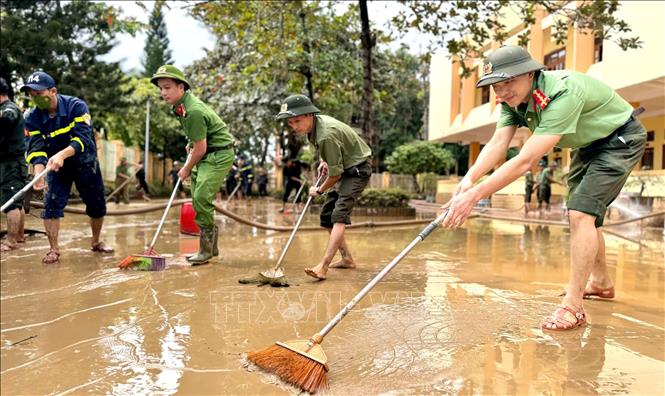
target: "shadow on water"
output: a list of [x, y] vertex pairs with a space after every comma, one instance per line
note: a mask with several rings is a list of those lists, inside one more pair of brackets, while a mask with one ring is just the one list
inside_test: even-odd
[[[239, 285], [236, 280], [267, 268], [276, 262], [289, 234], [256, 230], [219, 216], [221, 257], [208, 266], [189, 267], [177, 256], [197, 249], [197, 238], [178, 234], [178, 210], [171, 212], [156, 248], [169, 256], [166, 272], [120, 272], [114, 267], [124, 256], [141, 252], [150, 241], [161, 213], [148, 213], [127, 218], [108, 217], [103, 238], [117, 250], [111, 257], [90, 254], [87, 218], [70, 214], [63, 220], [61, 264], [47, 267], [39, 262], [47, 248], [45, 237], [31, 237], [23, 250], [2, 256], [0, 301], [1, 385], [3, 394], [297, 394], [267, 374], [246, 371], [240, 358], [245, 351], [260, 349], [279, 340], [308, 337], [319, 330], [368, 281], [415, 237], [421, 227], [349, 230], [347, 240], [359, 265], [357, 270], [331, 270], [326, 282], [313, 282], [301, 270], [319, 261], [328, 237], [324, 230], [298, 234], [286, 258], [286, 270], [291, 287], [283, 289]], [[555, 308], [568, 276], [568, 229], [475, 219], [459, 230], [437, 230], [421, 244], [342, 321], [322, 344], [330, 360], [330, 394], [552, 394], [661, 394], [664, 385], [665, 337], [665, 273], [662, 238], [658, 233], [642, 234], [646, 247], [607, 235], [608, 264], [617, 289], [615, 301], [588, 301], [585, 305], [591, 325], [580, 330], [561, 334], [541, 331], [538, 323]], [[238, 213], [265, 223], [287, 225], [294, 220], [276, 212], [281, 204], [264, 200], [231, 204]], [[306, 224], [317, 225], [317, 216], [306, 216]], [[39, 229], [39, 221], [30, 219], [29, 227]]]

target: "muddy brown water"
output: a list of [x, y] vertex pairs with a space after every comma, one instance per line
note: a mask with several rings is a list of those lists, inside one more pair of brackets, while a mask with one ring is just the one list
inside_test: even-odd
[[[140, 253], [151, 240], [161, 213], [154, 212], [142, 215], [106, 218], [103, 239], [117, 249], [111, 257], [89, 253], [89, 229], [86, 216], [69, 215], [62, 221], [62, 263], [46, 267], [39, 262], [48, 249], [45, 236], [30, 237], [22, 250], [3, 254], [1, 266], [1, 354], [0, 387], [2, 394], [193, 394], [292, 394], [298, 391], [261, 372], [246, 370], [241, 356], [245, 351], [260, 349], [280, 340], [307, 338], [319, 330], [352, 296], [417, 235], [422, 226], [349, 231], [346, 237], [359, 265], [357, 270], [330, 270], [328, 280], [314, 283], [301, 270], [319, 261], [327, 239], [326, 232], [310, 232], [297, 235], [285, 261], [291, 287], [280, 289], [238, 285], [237, 280], [273, 266], [289, 234], [255, 230], [219, 216], [221, 257], [208, 266], [187, 267], [181, 258], [169, 257], [167, 270], [160, 272], [119, 271], [114, 266], [126, 255]], [[457, 231], [438, 230], [414, 249], [397, 268], [329, 334], [322, 345], [329, 357], [330, 389], [323, 393], [338, 395], [363, 394], [662, 394], [665, 384], [665, 273], [662, 235], [655, 231], [641, 236], [646, 248], [607, 234], [608, 263], [618, 291], [615, 301], [588, 301], [585, 305], [591, 324], [580, 330], [562, 333], [542, 332], [537, 325], [555, 308], [568, 276], [568, 234], [567, 229], [474, 219]], [[196, 239], [178, 234], [178, 209], [170, 214], [156, 249], [161, 253], [179, 255], [196, 250]], [[273, 201], [256, 201], [250, 205], [234, 203], [236, 212], [262, 222], [285, 225], [296, 219], [279, 214]], [[43, 229], [40, 220], [30, 216], [27, 228]], [[305, 223], [317, 224], [316, 216], [310, 216]]]

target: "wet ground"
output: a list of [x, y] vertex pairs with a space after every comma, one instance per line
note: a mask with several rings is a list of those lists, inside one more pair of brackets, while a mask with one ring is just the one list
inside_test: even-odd
[[[160, 272], [119, 271], [114, 266], [125, 256], [141, 252], [150, 241], [162, 213], [107, 218], [103, 239], [117, 249], [113, 256], [100, 256], [89, 253], [89, 229], [86, 216], [68, 214], [63, 223], [61, 264], [46, 266], [39, 262], [48, 249], [45, 236], [32, 236], [21, 251], [1, 256], [1, 352], [0, 387], [2, 394], [291, 394], [297, 391], [260, 372], [250, 372], [243, 367], [241, 353], [264, 348], [279, 340], [306, 338], [318, 331], [352, 296], [415, 237], [423, 226], [351, 230], [346, 237], [360, 267], [356, 270], [331, 270], [327, 281], [317, 283], [305, 276], [301, 268], [315, 264], [322, 254], [327, 238], [326, 232], [310, 232], [297, 235], [285, 261], [291, 287], [279, 289], [238, 285], [237, 279], [258, 273], [274, 264], [289, 234], [256, 230], [219, 216], [221, 257], [208, 266], [187, 267], [180, 258], [169, 258], [167, 270]], [[639, 231], [641, 245], [609, 234], [606, 238], [609, 268], [618, 288], [615, 301], [587, 301], [586, 308], [591, 325], [568, 333], [541, 332], [537, 324], [555, 308], [568, 276], [568, 231], [564, 228], [475, 219], [456, 231], [438, 230], [414, 249], [397, 268], [331, 332], [322, 344], [329, 358], [330, 388], [326, 393], [338, 395], [363, 394], [663, 394], [665, 383], [665, 273], [662, 229]], [[158, 252], [178, 255], [197, 249], [197, 239], [178, 234], [178, 209], [171, 212], [156, 248]], [[274, 201], [256, 201], [250, 206], [234, 204], [237, 212], [258, 221], [284, 225], [296, 220], [277, 213]], [[43, 229], [40, 220], [30, 216], [27, 228]], [[315, 216], [305, 222], [316, 225]], [[127, 207], [110, 204], [110, 209]]]

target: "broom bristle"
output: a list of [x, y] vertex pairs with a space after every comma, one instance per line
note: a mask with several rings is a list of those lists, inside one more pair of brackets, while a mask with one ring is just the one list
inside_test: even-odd
[[248, 353], [247, 356], [248, 360], [261, 368], [278, 376], [284, 381], [300, 388], [310, 393], [315, 393], [320, 389], [324, 389], [328, 387], [328, 371], [326, 366], [304, 355], [298, 353], [276, 344], [262, 350]]
[[131, 256], [131, 255], [123, 259], [118, 265], [119, 268], [123, 269], [127, 268], [133, 264], [137, 258], [135, 256]]

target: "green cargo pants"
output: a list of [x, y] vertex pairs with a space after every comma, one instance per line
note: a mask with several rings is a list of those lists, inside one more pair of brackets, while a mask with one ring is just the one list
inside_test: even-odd
[[198, 226], [203, 229], [211, 229], [214, 225], [214, 208], [213, 201], [217, 192], [219, 191], [233, 163], [235, 156], [234, 149], [230, 148], [225, 150], [221, 150], [208, 154], [193, 168], [191, 176], [191, 185], [192, 201], [193, 207], [196, 213], [195, 221]]

